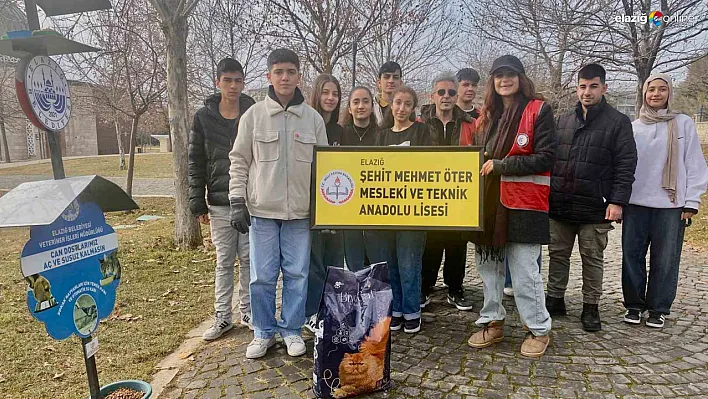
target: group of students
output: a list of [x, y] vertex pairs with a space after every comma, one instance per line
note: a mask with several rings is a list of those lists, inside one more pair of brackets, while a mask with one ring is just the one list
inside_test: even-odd
[[[470, 68], [437, 76], [432, 83], [431, 104], [420, 107], [417, 92], [402, 84], [401, 66], [387, 61], [379, 70], [376, 96], [364, 86], [353, 87], [345, 103], [338, 80], [327, 73], [316, 77], [308, 105], [300, 89], [299, 57], [289, 49], [278, 49], [269, 54], [267, 78], [270, 84], [266, 99], [257, 103], [243, 93], [245, 75], [239, 62], [228, 58], [218, 63], [216, 84], [221, 92], [210, 96], [196, 114], [189, 142], [190, 210], [201, 222], [210, 224], [217, 256], [214, 325], [203, 334], [206, 340], [214, 340], [233, 327], [231, 311], [235, 260], [239, 259], [239, 299], [242, 324], [254, 329], [254, 338], [246, 350], [246, 358], [260, 358], [276, 343], [275, 336], [279, 332], [290, 356], [301, 356], [306, 350], [300, 333], [303, 326], [314, 330], [327, 267], [345, 267], [355, 271], [377, 262], [387, 262], [393, 295], [391, 329], [414, 333], [421, 329], [421, 309], [428, 305], [444, 254], [444, 282], [448, 288], [447, 302], [463, 311], [473, 310], [463, 286], [468, 241], [474, 243], [477, 269], [483, 281], [484, 302], [476, 324], [482, 328], [468, 339], [469, 346], [481, 349], [503, 340], [505, 312], [502, 302], [503, 292], [513, 294], [522, 323], [529, 332], [521, 346], [522, 356], [542, 357], [550, 341], [551, 316], [564, 315], [570, 256], [577, 234], [583, 266], [583, 326], [588, 332], [601, 329], [598, 308], [602, 287], [603, 253], [612, 221], [623, 221], [623, 286], [627, 323], [639, 324], [648, 310], [647, 326], [661, 326], [675, 296], [685, 220], [696, 214], [708, 181], [708, 171], [692, 119], [673, 111], [671, 77], [653, 74], [644, 85], [644, 107], [634, 123], [606, 103], [605, 70], [593, 63], [578, 71], [577, 108], [555, 120], [550, 105], [544, 102], [518, 58], [508, 55], [497, 58], [489, 72], [482, 109], [474, 107], [480, 74]], [[310, 169], [315, 145], [378, 146], [481, 146], [484, 154], [483, 232], [394, 231], [382, 230], [310, 231]], [[545, 296], [541, 270], [541, 246], [549, 244], [550, 262], [548, 292]], [[276, 320], [276, 285], [282, 272], [281, 319]], [[648, 246], [652, 246], [648, 289], [645, 260]]]

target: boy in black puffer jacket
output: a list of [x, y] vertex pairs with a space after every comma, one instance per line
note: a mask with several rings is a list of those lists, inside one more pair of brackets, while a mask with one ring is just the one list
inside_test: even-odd
[[577, 96], [579, 100], [574, 110], [558, 118], [557, 125], [558, 150], [551, 177], [550, 216], [549, 273], [546, 304], [548, 312], [554, 317], [567, 314], [564, 298], [569, 278], [570, 260], [576, 236], [582, 261], [583, 295], [583, 309], [581, 320], [584, 330], [592, 332], [602, 330], [598, 306], [602, 291], [604, 264], [603, 256], [608, 240], [608, 233], [614, 228], [610, 223], [621, 221], [623, 207], [629, 203], [637, 160], [637, 153], [630, 119], [607, 104], [604, 95], [607, 89], [605, 82], [606, 73], [603, 67], [597, 64], [588, 64], [578, 72]]
[[201, 223], [210, 225], [212, 241], [216, 249], [217, 259], [215, 277], [215, 310], [216, 314], [214, 324], [203, 335], [204, 340], [214, 340], [233, 327], [231, 307], [234, 285], [234, 266], [237, 255], [239, 259], [239, 288], [238, 293], [240, 302], [241, 324], [251, 326], [251, 315], [249, 293], [250, 268], [249, 255], [249, 234], [241, 234], [231, 227], [229, 211], [230, 207], [228, 195], [230, 178], [229, 171], [230, 166], [229, 153], [236, 137], [240, 117], [255, 101], [250, 97], [242, 93], [244, 86], [244, 73], [240, 62], [230, 58], [225, 58], [218, 63], [216, 84], [220, 92], [209, 97], [204, 101], [205, 106], [197, 111], [189, 137], [188, 155], [189, 203], [190, 211]]

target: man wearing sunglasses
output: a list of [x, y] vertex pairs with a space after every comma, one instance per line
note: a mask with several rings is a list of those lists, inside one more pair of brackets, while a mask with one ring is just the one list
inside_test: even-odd
[[[467, 246], [467, 241], [459, 231], [428, 231], [426, 246], [423, 258], [421, 309], [430, 303], [430, 296], [435, 285], [442, 260], [445, 252], [445, 263], [443, 271], [444, 281], [448, 288], [447, 302], [460, 310], [467, 311], [472, 310], [472, 301], [465, 297], [462, 283], [464, 278]], [[475, 128], [475, 120], [456, 105], [458, 98], [458, 81], [453, 73], [443, 73], [435, 78], [432, 85], [431, 99], [434, 104], [424, 105], [421, 109], [422, 119], [429, 127], [432, 144], [436, 146], [455, 146], [469, 144]]]

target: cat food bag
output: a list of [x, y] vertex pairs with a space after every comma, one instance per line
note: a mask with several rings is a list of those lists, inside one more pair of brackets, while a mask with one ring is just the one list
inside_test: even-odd
[[328, 268], [323, 294], [320, 303], [315, 339], [313, 387], [316, 396], [320, 398], [345, 398], [375, 391], [387, 389], [391, 386], [390, 377], [390, 356], [391, 352], [390, 327], [392, 308], [392, 295], [386, 262], [375, 264], [361, 271], [353, 272], [333, 267]]

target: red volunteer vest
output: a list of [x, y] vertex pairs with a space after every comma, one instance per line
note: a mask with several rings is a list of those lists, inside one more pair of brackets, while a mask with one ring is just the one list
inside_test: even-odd
[[[536, 174], [521, 176], [502, 176], [500, 186], [501, 203], [508, 209], [527, 210], [548, 212], [549, 208], [550, 180], [550, 169], [549, 171]], [[537, 117], [543, 104], [542, 100], [531, 100], [524, 109], [515, 138], [513, 146], [507, 156], [525, 156], [533, 154], [534, 140], [534, 128]]]

